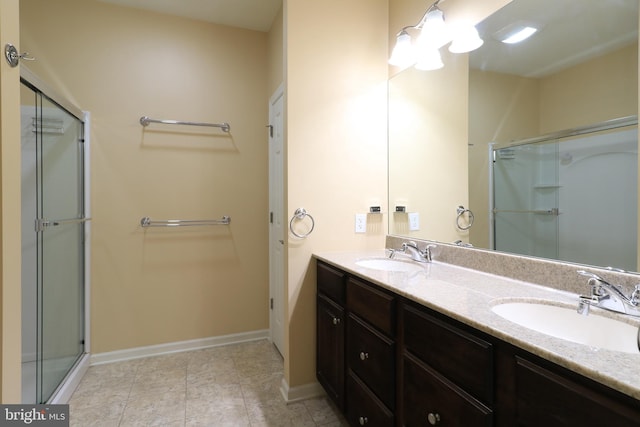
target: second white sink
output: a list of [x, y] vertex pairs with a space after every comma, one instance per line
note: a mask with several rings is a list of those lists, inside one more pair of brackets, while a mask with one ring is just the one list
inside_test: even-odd
[[640, 353], [638, 346], [638, 327], [621, 321], [591, 313], [586, 316], [577, 313], [576, 309], [541, 303], [517, 302], [505, 302], [493, 306], [492, 311], [504, 318], [517, 324], [542, 333], [569, 341], [586, 345], [593, 347], [628, 353]]

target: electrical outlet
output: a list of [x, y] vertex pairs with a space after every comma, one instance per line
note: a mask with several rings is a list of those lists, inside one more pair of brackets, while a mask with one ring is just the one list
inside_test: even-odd
[[367, 215], [365, 214], [356, 214], [355, 217], [355, 232], [358, 233], [365, 233], [366, 231]]
[[412, 231], [416, 231], [420, 229], [419, 213], [417, 212], [413, 212], [408, 214], [409, 224], [409, 230]]

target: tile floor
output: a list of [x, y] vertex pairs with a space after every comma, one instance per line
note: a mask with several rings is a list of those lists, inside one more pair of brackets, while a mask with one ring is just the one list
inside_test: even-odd
[[268, 340], [251, 342], [95, 366], [90, 368], [70, 400], [70, 425], [79, 427], [100, 426], [205, 426], [209, 427], [226, 426], [234, 427], [251, 426], [322, 426], [331, 427], [348, 425], [325, 396], [286, 405], [279, 390], [283, 374], [282, 357]]

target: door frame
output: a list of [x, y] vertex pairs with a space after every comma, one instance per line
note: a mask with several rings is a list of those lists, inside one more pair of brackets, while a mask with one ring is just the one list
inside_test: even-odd
[[[281, 230], [281, 235], [275, 235], [276, 231], [274, 225], [279, 223], [284, 226], [285, 221], [284, 214], [284, 161], [281, 166], [281, 170], [274, 173], [273, 166], [273, 134], [274, 106], [280, 99], [284, 100], [284, 83], [282, 83], [271, 96], [269, 102], [269, 147], [268, 151], [269, 165], [269, 284], [269, 335], [272, 342], [284, 357], [285, 352], [286, 318], [285, 282], [284, 278], [286, 261], [285, 253], [286, 249], [285, 231]], [[279, 242], [282, 246], [282, 259], [279, 259], [276, 252], [272, 247]], [[281, 330], [278, 335], [274, 326], [276, 315], [280, 315]], [[281, 269], [282, 283], [276, 283], [277, 269]], [[274, 176], [282, 177], [281, 182], [275, 182]], [[279, 203], [281, 208], [274, 211], [273, 207]], [[284, 140], [282, 149], [284, 157]], [[284, 115], [284, 104], [282, 113]]]

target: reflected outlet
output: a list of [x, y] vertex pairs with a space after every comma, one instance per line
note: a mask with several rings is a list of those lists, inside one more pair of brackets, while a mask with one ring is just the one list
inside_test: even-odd
[[420, 225], [419, 214], [418, 212], [413, 212], [408, 214], [409, 224], [409, 230], [412, 231], [416, 231], [420, 229]]

